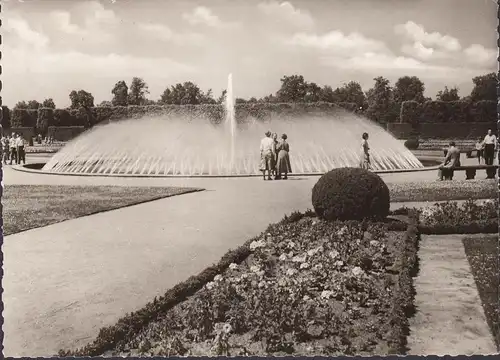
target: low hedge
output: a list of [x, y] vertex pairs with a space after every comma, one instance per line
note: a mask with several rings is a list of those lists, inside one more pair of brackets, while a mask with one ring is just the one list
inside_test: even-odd
[[460, 234], [493, 234], [499, 232], [499, 223], [497, 218], [493, 219], [481, 220], [464, 224], [455, 225], [449, 224], [429, 225], [425, 225], [421, 224], [419, 227], [420, 234], [433, 235]]
[[[236, 249], [228, 251], [221, 259], [218, 264], [210, 266], [197, 275], [191, 277], [185, 281], [176, 285], [162, 296], [154, 300], [138, 311], [128, 314], [112, 326], [102, 328], [94, 341], [82, 348], [73, 351], [69, 350], [60, 350], [57, 356], [99, 356], [106, 352], [121, 347], [149, 323], [193, 295], [218, 275], [223, 273], [232, 263], [240, 264], [252, 253], [251, 244], [256, 242], [261, 237], [254, 237]], [[419, 238], [418, 225], [418, 212], [410, 211], [409, 220], [401, 250], [398, 254], [395, 266], [400, 270], [394, 294], [394, 301], [391, 311], [392, 332], [389, 336], [390, 352], [401, 354], [405, 352], [407, 337], [409, 326], [408, 317], [414, 312], [414, 294], [413, 279], [417, 269], [417, 253]], [[289, 224], [305, 218], [315, 217], [314, 212], [309, 210], [304, 213], [295, 212], [285, 218], [277, 224]], [[271, 230], [272, 225], [262, 234], [267, 234]]]

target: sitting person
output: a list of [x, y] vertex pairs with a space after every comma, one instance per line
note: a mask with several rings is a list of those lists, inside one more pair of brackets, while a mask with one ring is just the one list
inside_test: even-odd
[[443, 163], [439, 166], [438, 175], [438, 180], [442, 181], [444, 176], [443, 175], [443, 169], [452, 169], [452, 168], [460, 166], [460, 151], [456, 146], [454, 141], [451, 141], [445, 158]]

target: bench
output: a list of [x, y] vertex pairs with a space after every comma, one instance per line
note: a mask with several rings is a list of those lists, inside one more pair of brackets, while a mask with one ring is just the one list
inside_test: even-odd
[[497, 165], [470, 165], [466, 166], [460, 166], [452, 168], [442, 168], [442, 174], [445, 180], [452, 180], [454, 175], [454, 171], [465, 171], [466, 176], [466, 180], [470, 180], [475, 178], [477, 170], [486, 170], [487, 179], [494, 179], [497, 171], [498, 167]]

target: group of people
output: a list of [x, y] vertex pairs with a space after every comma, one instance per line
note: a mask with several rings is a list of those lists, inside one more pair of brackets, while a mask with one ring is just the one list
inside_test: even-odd
[[[263, 173], [263, 180], [272, 180], [273, 175], [275, 180], [288, 178], [288, 174], [292, 172], [289, 153], [290, 147], [287, 141], [287, 135], [283, 133], [279, 142], [277, 133], [273, 133], [267, 131], [264, 138], [261, 141], [260, 147], [261, 161], [260, 169]], [[365, 131], [362, 135], [361, 150], [360, 167], [367, 170], [372, 170], [368, 141], [369, 135]]]
[[[288, 177], [288, 174], [292, 172], [289, 154], [290, 149], [287, 140], [287, 135], [283, 133], [279, 142], [277, 133], [273, 133], [267, 131], [264, 138], [261, 141], [260, 147], [261, 161], [260, 169], [263, 173], [263, 180], [273, 180], [273, 176], [275, 180], [284, 179], [285, 181]], [[267, 179], [266, 176], [266, 171], [267, 173]]]
[[7, 162], [10, 161], [9, 165], [12, 165], [14, 161], [16, 165], [22, 162], [25, 164], [25, 141], [23, 137], [18, 134], [13, 133], [12, 136], [2, 136], [1, 140], [1, 144], [2, 156], [3, 164], [7, 165]]
[[475, 147], [477, 154], [478, 163], [481, 164], [481, 158], [484, 158], [485, 165], [493, 165], [496, 146], [497, 146], [497, 139], [490, 129], [487, 134], [484, 138], [479, 138], [475, 145]]
[[[497, 139], [490, 129], [484, 139], [479, 138], [476, 144], [477, 155], [479, 163], [481, 162], [481, 157], [484, 157], [485, 163], [487, 165], [493, 165], [494, 162], [495, 152], [497, 148]], [[439, 167], [438, 174], [438, 180], [443, 180], [443, 169], [457, 167], [461, 166], [460, 157], [461, 152], [454, 141], [450, 141], [448, 149], [445, 150], [445, 158], [443, 162]]]

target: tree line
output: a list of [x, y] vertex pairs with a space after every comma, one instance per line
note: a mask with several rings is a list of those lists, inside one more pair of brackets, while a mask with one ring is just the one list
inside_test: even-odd
[[[248, 99], [236, 98], [235, 103], [256, 103], [260, 102], [273, 103], [316, 102], [341, 103], [354, 103], [368, 117], [380, 123], [394, 122], [400, 115], [401, 105], [404, 101], [414, 101], [421, 103], [434, 99], [424, 96], [425, 84], [416, 76], [402, 76], [392, 86], [389, 80], [383, 77], [374, 78], [374, 86], [364, 93], [359, 82], [351, 81], [335, 89], [328, 85], [321, 86], [313, 82], [306, 81], [302, 75], [285, 75], [280, 80], [282, 85], [276, 92], [258, 99], [254, 97]], [[220, 104], [224, 102], [226, 95], [226, 89], [219, 96], [215, 98], [211, 89], [205, 92], [196, 84], [189, 81], [173, 85], [166, 88], [157, 101], [148, 99], [149, 92], [147, 83], [141, 78], [134, 77], [129, 86], [123, 80], [116, 83], [111, 91], [112, 101], [103, 101], [97, 106], [162, 105], [181, 105]], [[462, 100], [470, 103], [482, 100], [497, 101], [497, 77], [495, 72], [472, 78], [473, 86], [471, 93], [461, 98], [459, 94], [459, 89], [455, 87], [446, 87], [437, 93], [435, 100], [447, 102]], [[73, 90], [69, 95], [71, 103], [70, 108], [74, 109], [94, 107], [94, 98], [92, 94], [84, 90]], [[35, 100], [18, 102], [14, 108], [34, 109], [43, 108], [56, 108], [54, 101], [50, 98], [40, 103]]]

